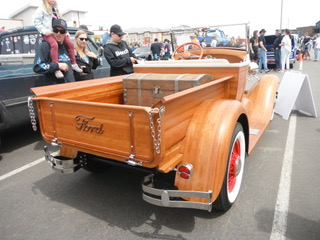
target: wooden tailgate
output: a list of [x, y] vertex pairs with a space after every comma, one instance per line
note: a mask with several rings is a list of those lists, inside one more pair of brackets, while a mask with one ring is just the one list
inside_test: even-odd
[[153, 153], [154, 151], [151, 138], [150, 127], [150, 121], [148, 115], [149, 108], [90, 102], [39, 97], [40, 98], [34, 98], [38, 103], [39, 114], [41, 131], [44, 138], [49, 142], [54, 140], [59, 143], [91, 150], [121, 157], [128, 158], [131, 153], [135, 154], [137, 159], [145, 162], [149, 162], [153, 160]]

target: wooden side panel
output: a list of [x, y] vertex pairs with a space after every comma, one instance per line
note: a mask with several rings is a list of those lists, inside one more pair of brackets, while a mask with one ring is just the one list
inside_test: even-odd
[[[228, 93], [229, 83], [230, 76], [229, 78], [225, 78], [205, 84], [195, 88], [190, 89], [165, 97], [162, 103], [165, 108], [165, 113], [163, 116], [162, 132], [166, 133], [162, 135], [162, 151], [167, 153], [177, 144], [184, 139], [188, 130], [191, 119], [201, 103], [207, 100], [229, 99]], [[159, 170], [166, 172], [170, 170], [166, 164], [166, 162], [171, 161], [171, 157], [166, 156], [162, 162]], [[162, 168], [162, 166], [166, 166]]]
[[[228, 81], [224, 81], [210, 86], [204, 87], [200, 91], [191, 92], [175, 98], [172, 94], [170, 98], [165, 98], [164, 105], [167, 113], [163, 116], [165, 124], [163, 127], [166, 133], [165, 138], [166, 149], [170, 148], [174, 144], [185, 136], [191, 118], [193, 114], [202, 102], [209, 100], [228, 99], [227, 91], [228, 87]], [[174, 138], [169, 136], [176, 136]]]
[[[52, 92], [56, 88], [55, 84], [53, 89], [50, 89], [50, 86], [46, 87], [40, 87], [46, 90], [50, 90], [50, 93], [43, 93], [37, 94], [38, 98], [40, 96], [53, 97], [57, 99], [64, 99], [85, 101], [105, 103], [109, 103], [122, 104], [123, 102], [123, 94], [122, 83], [121, 81], [113, 82], [106, 82], [98, 81], [102, 84], [98, 85], [90, 85], [86, 84], [80, 85], [74, 89], [67, 89], [63, 91], [64, 87], [71, 87], [68, 85], [62, 85], [61, 83], [59, 90]], [[36, 88], [31, 89], [36, 93], [42, 89]], [[72, 85], [74, 83], [69, 83]], [[83, 82], [85, 83], [89, 81]]]
[[[31, 88], [31, 91], [38, 97], [46, 96], [47, 97], [53, 97], [66, 99], [66, 96], [75, 94], [76, 97], [77, 95], [78, 94], [83, 95], [85, 94], [87, 90], [92, 89], [92, 91], [96, 91], [97, 88], [102, 88], [100, 87], [107, 86], [111, 89], [114, 85], [117, 89], [120, 83], [121, 86], [123, 76], [115, 76], [117, 77], [112, 77], [96, 79], [87, 81], [74, 82], [70, 83], [65, 83], [53, 85]], [[68, 97], [68, 99], [72, 99], [70, 98]]]

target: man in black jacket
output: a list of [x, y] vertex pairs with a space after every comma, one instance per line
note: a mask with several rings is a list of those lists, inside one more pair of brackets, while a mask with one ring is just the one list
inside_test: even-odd
[[[67, 24], [65, 20], [61, 19], [55, 19], [53, 22], [53, 34], [55, 38], [58, 43], [58, 59], [59, 63], [52, 62], [50, 54], [50, 45], [45, 41], [43, 41], [36, 51], [36, 55], [34, 60], [34, 64], [33, 71], [40, 74], [44, 74], [53, 83], [74, 82], [75, 81], [71, 64], [71, 60], [68, 55], [68, 51], [66, 48], [65, 44], [63, 44], [66, 37], [67, 28]], [[60, 70], [63, 72], [64, 78], [58, 78], [54, 75], [56, 70]]]
[[104, 55], [111, 67], [110, 76], [115, 76], [133, 73], [133, 64], [138, 62], [135, 55], [134, 55], [129, 47], [126, 42], [121, 39], [125, 34], [119, 25], [113, 25], [110, 29], [110, 39], [108, 43], [104, 45]]
[[275, 34], [276, 36], [276, 38], [273, 44], [274, 50], [274, 54], [276, 67], [276, 71], [280, 71], [281, 69], [281, 42], [283, 37], [280, 30], [276, 30]]
[[151, 44], [151, 48], [150, 50], [154, 61], [155, 60], [159, 60], [160, 58], [161, 53], [163, 49], [162, 46], [163, 45], [159, 43], [157, 38], [155, 38], [154, 41], [155, 42]]

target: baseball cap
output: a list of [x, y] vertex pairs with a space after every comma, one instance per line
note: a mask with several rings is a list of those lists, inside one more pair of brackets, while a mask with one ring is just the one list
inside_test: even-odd
[[112, 32], [120, 36], [125, 35], [125, 34], [122, 30], [122, 29], [119, 25], [115, 24], [116, 25], [112, 25], [110, 29], [110, 32]]
[[260, 35], [262, 32], [266, 32], [266, 30], [265, 29], [261, 29], [260, 33], [259, 31]]
[[60, 27], [66, 30], [67, 30], [67, 24], [65, 20], [61, 19], [54, 19], [52, 25], [53, 28], [58, 27]]
[[80, 24], [79, 29], [84, 31], [88, 31], [88, 27], [85, 25], [81, 25]]

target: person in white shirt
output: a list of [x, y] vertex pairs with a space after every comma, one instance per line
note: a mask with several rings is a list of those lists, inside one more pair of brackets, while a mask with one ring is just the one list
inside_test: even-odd
[[320, 48], [320, 37], [318, 33], [315, 37], [316, 37], [314, 46], [314, 52], [315, 60], [314, 60], [315, 62], [318, 61], [319, 54]]
[[286, 66], [287, 71], [288, 70], [290, 69], [290, 65], [289, 61], [290, 53], [292, 49], [292, 44], [290, 31], [289, 29], [285, 29], [285, 34], [281, 42], [281, 62], [282, 70], [283, 72]]
[[215, 36], [213, 36], [212, 39], [211, 43], [211, 47], [217, 47], [217, 41]]

